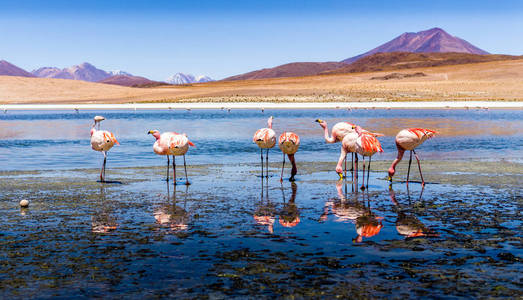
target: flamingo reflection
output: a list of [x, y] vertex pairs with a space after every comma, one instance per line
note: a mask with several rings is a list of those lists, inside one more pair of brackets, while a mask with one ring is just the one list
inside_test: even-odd
[[113, 208], [110, 203], [106, 201], [105, 187], [104, 189], [103, 185], [100, 189], [100, 199], [99, 203], [95, 203], [97, 209], [96, 209], [91, 221], [91, 231], [94, 233], [107, 233], [113, 231], [117, 229], [118, 225], [114, 216]]
[[[189, 215], [186, 209], [186, 196], [183, 203], [183, 207], [177, 205], [176, 192], [176, 185], [174, 185], [173, 197], [171, 202], [169, 189], [169, 185], [167, 182], [167, 204], [157, 209], [154, 213], [154, 217], [157, 223], [160, 225], [168, 227], [175, 231], [183, 231], [188, 229]], [[187, 185], [186, 188], [185, 195], [187, 195], [188, 187]]]
[[[369, 238], [378, 234], [383, 227], [382, 222], [383, 218], [374, 214], [371, 210], [370, 206], [370, 202], [367, 198], [367, 205], [365, 205], [365, 193], [362, 193], [363, 201], [359, 201], [359, 194], [356, 188], [356, 192], [352, 193], [352, 199], [349, 200], [343, 190], [343, 183], [339, 181], [336, 185], [336, 187], [338, 194], [338, 199], [333, 199], [326, 202], [323, 213], [320, 218], [321, 222], [328, 220], [329, 208], [335, 216], [337, 222], [350, 222], [356, 225], [357, 236], [352, 241], [356, 243], [362, 242], [364, 237]], [[347, 185], [345, 185], [345, 192], [347, 192]]]
[[266, 176], [264, 184], [264, 179], [262, 176], [261, 181], [261, 195], [260, 202], [256, 210], [255, 210], [253, 218], [258, 225], [267, 226], [267, 230], [272, 234], [274, 231], [275, 214], [276, 210], [274, 205], [270, 201], [268, 195], [268, 179]]
[[292, 182], [291, 184], [292, 192], [291, 199], [287, 202], [285, 202], [285, 196], [282, 185], [283, 208], [280, 212], [279, 219], [279, 224], [285, 227], [289, 228], [294, 227], [300, 223], [300, 217], [298, 208], [295, 203], [295, 200], [297, 191], [297, 187], [296, 183]]
[[[403, 208], [396, 199], [396, 195], [391, 185], [389, 188], [389, 192], [390, 198], [396, 207], [398, 215], [396, 222], [396, 228], [399, 234], [407, 238], [424, 237], [426, 236], [431, 237], [440, 236], [429, 228], [424, 225], [414, 214], [408, 212], [407, 209]], [[418, 201], [421, 200], [422, 195], [424, 190], [422, 187]], [[409, 203], [410, 205], [410, 195], [408, 187], [407, 192]]]

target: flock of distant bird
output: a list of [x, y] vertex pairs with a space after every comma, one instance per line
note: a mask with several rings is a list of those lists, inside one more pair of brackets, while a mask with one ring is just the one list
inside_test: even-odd
[[[358, 165], [358, 154], [363, 157], [363, 182], [360, 189], [365, 189], [365, 157], [368, 157], [367, 178], [367, 187], [368, 187], [371, 159], [374, 154], [383, 151], [378, 138], [384, 134], [371, 132], [349, 122], [339, 122], [333, 126], [330, 137], [327, 123], [320, 119], [315, 120], [324, 130], [324, 138], [327, 143], [341, 142], [341, 151], [336, 170], [341, 179], [346, 177], [347, 167], [347, 156], [350, 152], [352, 156], [352, 163], [353, 181], [355, 173], [357, 181]], [[187, 137], [185, 133], [181, 134], [174, 132], [165, 132], [161, 134], [158, 130], [152, 130], [148, 132], [156, 139], [152, 149], [157, 155], [167, 155], [167, 181], [169, 181], [169, 155], [172, 155], [173, 178], [176, 185], [176, 169], [175, 156], [183, 156], [186, 184], [190, 184], [188, 180], [185, 156], [190, 146], [195, 146]], [[419, 158], [414, 149], [428, 139], [434, 137], [437, 132], [433, 130], [421, 128], [408, 128], [400, 131], [396, 136], [395, 140], [398, 154], [388, 171], [390, 182], [394, 176], [396, 166], [402, 159], [405, 151], [410, 151], [410, 157], [406, 183], [408, 185], [413, 152], [417, 161], [422, 183], [425, 184], [423, 177]], [[100, 124], [105, 118], [101, 116], [95, 116], [91, 131], [91, 145], [93, 150], [103, 152], [104, 160], [100, 174], [100, 181], [105, 183], [105, 169], [107, 157], [107, 153], [115, 144], [119, 144], [113, 133], [105, 130], [100, 130]], [[261, 176], [268, 177], [268, 151], [276, 145], [276, 133], [272, 128], [273, 118], [272, 116], [267, 120], [268, 128], [262, 128], [256, 131], [253, 137], [253, 142], [257, 144], [260, 149], [261, 167]], [[297, 168], [294, 156], [300, 145], [300, 139], [298, 135], [292, 132], [284, 132], [279, 136], [278, 144], [283, 154], [283, 161], [280, 182], [283, 182], [283, 172], [285, 164], [285, 154], [289, 159], [292, 165], [290, 181], [294, 181], [297, 173]], [[264, 172], [263, 154], [265, 148], [265, 170]], [[345, 161], [345, 168], [341, 167]]]

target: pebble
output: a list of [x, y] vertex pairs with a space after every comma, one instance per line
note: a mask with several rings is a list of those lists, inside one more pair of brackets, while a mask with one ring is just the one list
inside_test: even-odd
[[23, 207], [28, 207], [29, 205], [29, 201], [25, 199], [24, 199], [20, 201], [20, 206]]

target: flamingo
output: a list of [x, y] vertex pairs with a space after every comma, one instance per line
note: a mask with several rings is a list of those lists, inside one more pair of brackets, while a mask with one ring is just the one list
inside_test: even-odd
[[408, 128], [400, 131], [396, 136], [397, 157], [393, 162], [388, 170], [389, 176], [388, 180], [392, 182], [392, 178], [395, 173], [395, 169], [397, 165], [402, 159], [405, 151], [410, 149], [410, 154], [406, 185], [408, 186], [408, 184], [412, 159], [412, 154], [413, 152], [417, 161], [420, 174], [422, 182], [422, 186], [426, 185], [425, 184], [421, 169], [420, 161], [414, 149], [420, 145], [425, 141], [435, 136], [438, 132], [429, 129], [419, 128]]
[[180, 134], [173, 132], [165, 132], [161, 134], [158, 130], [150, 130], [147, 134], [152, 134], [156, 140], [153, 146], [153, 150], [156, 154], [161, 155], [167, 155], [167, 176], [166, 181], [169, 181], [169, 155], [172, 155], [173, 161], [172, 163], [173, 167], [173, 177], [174, 185], [176, 185], [176, 169], [175, 156], [183, 156], [184, 160], [184, 166], [186, 181], [186, 185], [190, 184], [188, 180], [187, 174], [185, 154], [187, 153], [189, 146], [195, 146], [187, 137], [186, 133]]
[[[346, 156], [348, 152], [352, 153], [352, 167], [354, 170], [354, 161], [358, 162], [358, 158], [355, 152], [356, 151], [347, 151], [343, 145], [343, 140], [347, 135], [355, 133], [354, 128], [354, 124], [347, 122], [337, 122], [332, 128], [331, 135], [329, 138], [329, 132], [327, 122], [318, 118], [315, 122], [318, 122], [320, 126], [324, 129], [324, 138], [327, 143], [331, 143], [342, 142], [342, 146], [340, 156], [340, 162], [346, 162]], [[342, 180], [343, 177], [341, 171], [338, 172], [338, 166], [336, 171]], [[354, 140], [358, 137], [353, 135], [351, 139]], [[345, 174], [347, 167], [345, 163]]]
[[[103, 165], [102, 166], [100, 176], [100, 181], [105, 183], [105, 169], [107, 156], [107, 152], [116, 144], [119, 145], [119, 143], [115, 137], [113, 133], [105, 130], [100, 130], [100, 122], [106, 119], [102, 116], [94, 116], [94, 123], [90, 131], [91, 139], [90, 141], [92, 149], [103, 153], [104, 157]], [[95, 129], [97, 124], [98, 129]]]
[[297, 173], [297, 169], [294, 157], [294, 155], [298, 150], [300, 143], [300, 139], [298, 135], [292, 132], [285, 132], [280, 135], [278, 144], [283, 154], [283, 162], [281, 175], [280, 182], [283, 182], [283, 173], [285, 162], [285, 155], [287, 155], [292, 164], [291, 176], [289, 179], [291, 182], [295, 180], [294, 177]]
[[354, 126], [355, 131], [358, 135], [356, 142], [356, 153], [357, 153], [363, 156], [363, 182], [361, 188], [362, 190], [366, 189], [364, 184], [365, 180], [365, 156], [369, 156], [369, 162], [367, 170], [368, 171], [367, 176], [367, 188], [368, 184], [370, 171], [371, 157], [377, 152], [383, 152], [383, 150], [380, 143], [376, 137], [381, 134], [372, 133], [362, 129], [360, 126]]
[[262, 178], [263, 176], [263, 149], [267, 149], [266, 152], [266, 176], [268, 179], [268, 157], [269, 149], [274, 147], [276, 143], [276, 139], [274, 130], [272, 128], [272, 124], [274, 117], [270, 116], [267, 121], [268, 127], [266, 128], [262, 128], [256, 131], [253, 137], [253, 141], [257, 144], [260, 149], [260, 153], [262, 170]]

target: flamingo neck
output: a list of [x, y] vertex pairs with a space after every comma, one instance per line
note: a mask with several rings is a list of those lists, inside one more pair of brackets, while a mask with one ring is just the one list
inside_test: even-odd
[[402, 159], [405, 151], [406, 150], [397, 145], [398, 153], [396, 158], [391, 165], [391, 166], [388, 171], [390, 177], [392, 177], [394, 175], [396, 166]]
[[268, 128], [271, 129], [272, 129], [272, 125], [273, 119], [271, 118], [269, 118], [267, 122], [268, 124]]
[[159, 132], [155, 132], [151, 135], [153, 135], [153, 138], [154, 136], [156, 140], [159, 140], [160, 138], [160, 133]]
[[334, 136], [330, 137], [329, 135], [328, 126], [326, 122], [325, 121], [325, 125], [322, 124], [322, 126], [324, 129], [324, 138], [327, 143], [332, 143], [336, 142], [336, 140]]
[[289, 154], [287, 155], [292, 165], [291, 174], [291, 176], [293, 176], [297, 174], [297, 168], [294, 157], [294, 154]]

